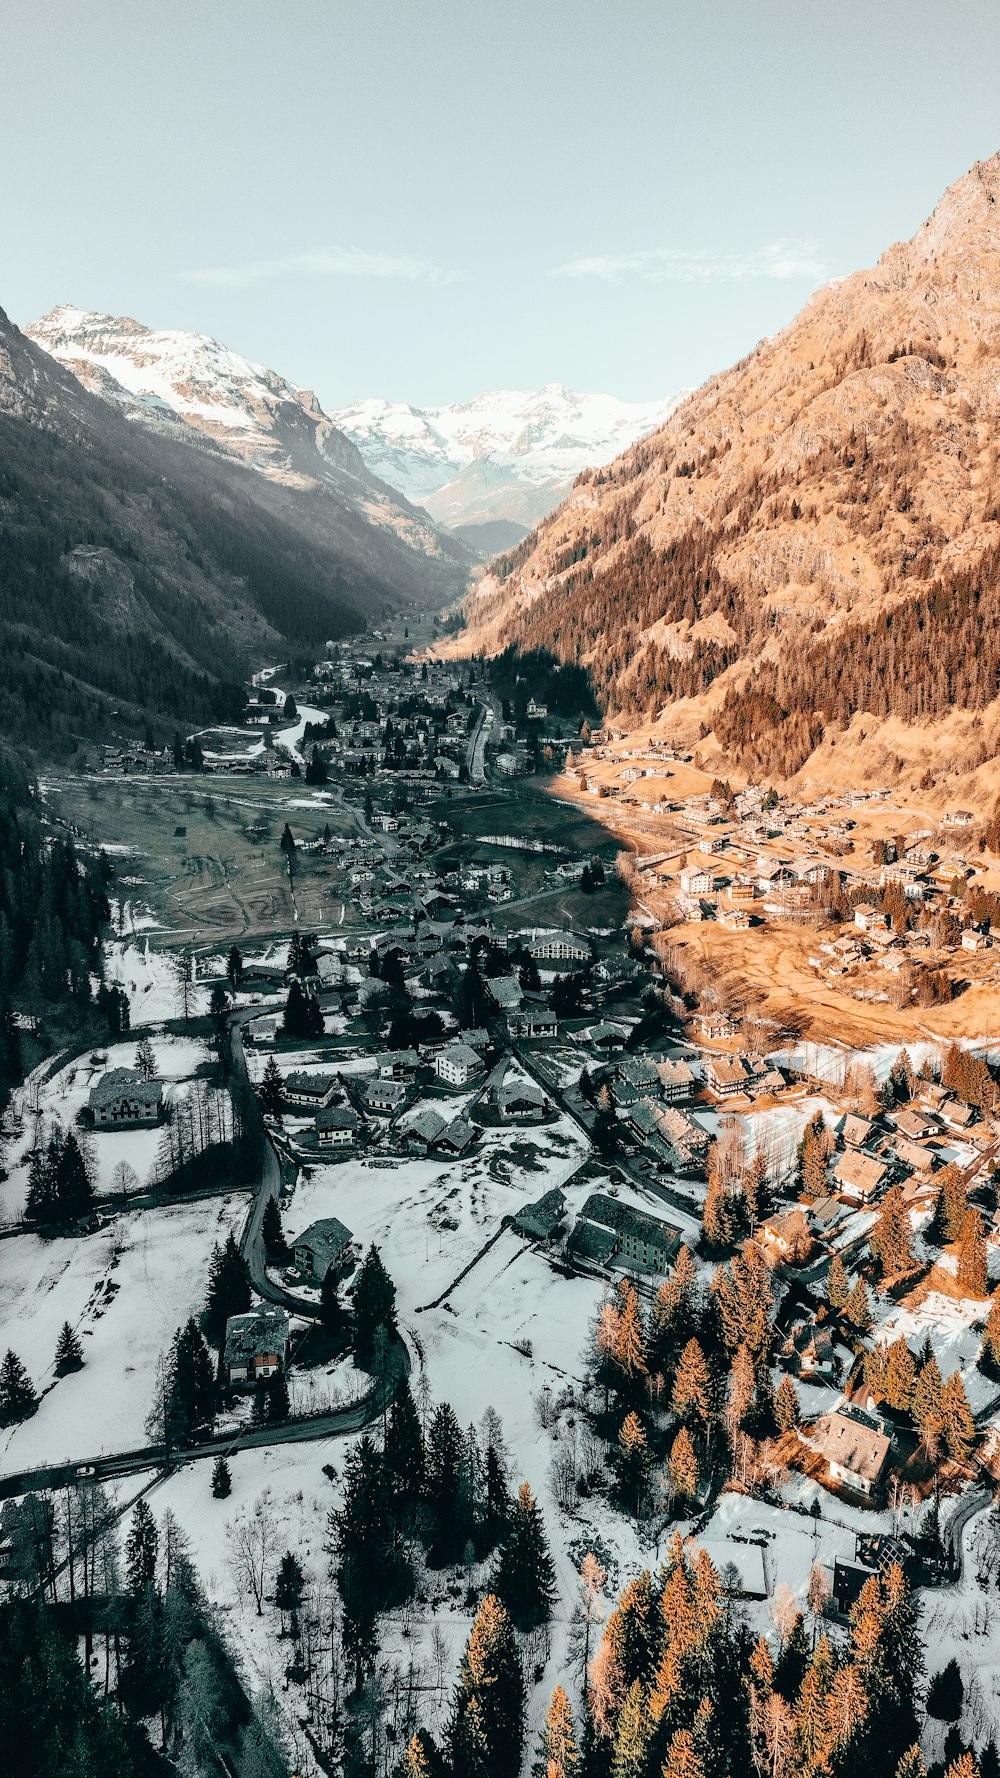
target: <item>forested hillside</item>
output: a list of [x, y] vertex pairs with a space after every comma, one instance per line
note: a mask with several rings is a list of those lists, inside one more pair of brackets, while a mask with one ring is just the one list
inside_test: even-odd
[[606, 709], [627, 719], [687, 721], [694, 735], [712, 730], [723, 749], [749, 770], [791, 775], [828, 733], [845, 730], [862, 712], [920, 729], [953, 710], [983, 711], [997, 695], [996, 618], [1000, 589], [1000, 483], [998, 477], [1000, 267], [1000, 156], [960, 179], [910, 242], [889, 249], [875, 268], [822, 288], [790, 326], [686, 401], [664, 427], [605, 469], [583, 472], [569, 501], [516, 550], [496, 561], [466, 606], [471, 633], [455, 648], [545, 648], [588, 667]]
[[289, 642], [313, 646], [358, 630], [402, 591], [406, 578], [369, 562], [372, 545], [359, 519], [357, 548], [349, 547], [342, 528], [297, 517], [292, 495], [249, 470], [133, 426], [22, 335], [0, 312], [0, 691], [3, 731], [45, 751], [66, 751], [80, 738], [101, 735], [113, 710], [120, 724], [145, 725], [150, 716], [195, 723], [224, 719], [238, 711], [241, 675]]

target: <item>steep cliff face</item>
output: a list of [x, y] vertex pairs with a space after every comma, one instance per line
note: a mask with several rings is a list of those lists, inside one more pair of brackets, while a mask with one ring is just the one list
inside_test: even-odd
[[24, 330], [30, 338], [96, 396], [148, 430], [234, 459], [287, 493], [286, 505], [311, 527], [326, 525], [346, 548], [346, 531], [354, 532], [356, 550], [397, 589], [444, 599], [461, 593], [470, 562], [463, 548], [370, 471], [358, 449], [324, 411], [312, 391], [299, 389], [274, 372], [205, 335], [169, 330], [154, 331], [134, 320], [60, 306]]
[[820, 289], [790, 326], [685, 401], [663, 427], [602, 470], [582, 475], [565, 505], [481, 579], [467, 606], [466, 647], [497, 647], [513, 640], [587, 662], [610, 712], [713, 730], [722, 750], [753, 768], [789, 774], [862, 711], [918, 728], [945, 718], [952, 706], [984, 711], [997, 694], [1000, 536], [1000, 155], [959, 179], [911, 241], [891, 247], [874, 268]]
[[106, 734], [109, 720], [142, 728], [157, 717], [176, 724], [237, 715], [241, 705], [240, 676], [290, 644], [319, 648], [327, 638], [362, 630], [368, 617], [388, 609], [396, 595], [392, 580], [367, 564], [373, 527], [352, 513], [337, 527], [310, 519], [319, 498], [285, 488], [224, 454], [193, 449], [170, 432], [132, 424], [117, 405], [87, 391], [73, 373], [26, 337], [0, 311], [0, 722], [4, 733], [44, 752], [70, 750], [77, 741]]

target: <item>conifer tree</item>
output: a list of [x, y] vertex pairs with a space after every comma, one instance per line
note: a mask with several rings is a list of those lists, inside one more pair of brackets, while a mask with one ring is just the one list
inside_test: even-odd
[[524, 1734], [525, 1688], [521, 1663], [508, 1614], [495, 1595], [489, 1594], [479, 1608], [463, 1661], [448, 1737], [451, 1770], [455, 1778], [518, 1778]]
[[649, 1467], [649, 1455], [645, 1431], [637, 1414], [632, 1410], [625, 1418], [619, 1433], [616, 1461], [619, 1497], [628, 1510], [638, 1514], [645, 1496]]
[[320, 1287], [319, 1311], [321, 1325], [339, 1347], [349, 1343], [350, 1333], [350, 1318], [341, 1300], [339, 1281], [333, 1267], [328, 1267]]
[[695, 1736], [690, 1729], [678, 1729], [671, 1737], [661, 1771], [661, 1778], [705, 1778], [705, 1766], [699, 1751]]
[[975, 1427], [960, 1371], [956, 1370], [945, 1382], [941, 1400], [941, 1414], [944, 1438], [948, 1455], [957, 1462], [964, 1463], [970, 1454], [975, 1438]]
[[501, 1548], [492, 1588], [504, 1606], [516, 1629], [526, 1631], [548, 1621], [555, 1592], [555, 1573], [539, 1510], [527, 1482], [519, 1490], [510, 1526]]
[[20, 1358], [12, 1349], [8, 1349], [0, 1367], [0, 1429], [20, 1423], [28, 1418], [35, 1412], [38, 1405], [38, 1398], [27, 1372]]
[[231, 1316], [246, 1313], [252, 1305], [252, 1296], [247, 1265], [239, 1250], [234, 1234], [230, 1232], [223, 1247], [215, 1246], [210, 1263], [207, 1296], [203, 1320], [206, 1335], [217, 1348], [221, 1348], [225, 1341], [226, 1323]]
[[224, 1455], [220, 1453], [213, 1466], [212, 1475], [212, 1492], [214, 1497], [220, 1499], [226, 1498], [230, 1495], [232, 1487], [231, 1474]]
[[757, 1376], [752, 1357], [747, 1347], [741, 1343], [734, 1355], [727, 1387], [725, 1411], [725, 1426], [731, 1445], [735, 1445], [736, 1439], [749, 1423], [757, 1401]]
[[919, 1744], [915, 1743], [905, 1752], [897, 1764], [895, 1778], [926, 1778], [926, 1768]]
[[29, 1176], [25, 1210], [26, 1217], [43, 1225], [51, 1224], [59, 1218], [59, 1203], [56, 1182], [56, 1162], [50, 1147], [43, 1148], [39, 1143], [33, 1151], [29, 1163]]
[[354, 1345], [356, 1362], [360, 1368], [367, 1368], [372, 1364], [376, 1330], [383, 1326], [390, 1338], [396, 1335], [395, 1287], [384, 1267], [378, 1248], [373, 1244], [366, 1255], [355, 1283], [353, 1295]]
[[508, 1467], [499, 1418], [492, 1409], [487, 1409], [482, 1421], [484, 1487], [483, 1510], [480, 1538], [483, 1550], [488, 1553], [502, 1540], [513, 1513], [513, 1506], [508, 1485]]
[[140, 1497], [134, 1509], [125, 1545], [125, 1572], [127, 1589], [135, 1600], [155, 1583], [159, 1541], [159, 1535], [156, 1521], [145, 1499]]
[[297, 1559], [291, 1551], [286, 1551], [279, 1565], [275, 1585], [274, 1602], [282, 1617], [288, 1616], [294, 1618], [301, 1604], [304, 1587], [304, 1577], [302, 1569]]
[[619, 1286], [619, 1310], [614, 1360], [621, 1377], [625, 1392], [632, 1398], [647, 1373], [643, 1321], [637, 1293], [633, 1285], [626, 1279]]
[[937, 1181], [937, 1196], [934, 1215], [928, 1231], [928, 1239], [940, 1245], [956, 1240], [961, 1234], [968, 1210], [968, 1191], [960, 1169], [954, 1163], [950, 1163], [940, 1171]]
[[702, 1432], [706, 1429], [712, 1416], [711, 1380], [703, 1351], [698, 1341], [692, 1337], [682, 1352], [676, 1368], [671, 1404], [676, 1417], [685, 1424], [692, 1425]]
[[885, 1352], [882, 1386], [885, 1398], [891, 1406], [903, 1411], [908, 1411], [912, 1405], [916, 1374], [915, 1362], [904, 1339], [900, 1337], [889, 1345]]
[[424, 1491], [426, 1467], [422, 1430], [408, 1377], [403, 1377], [398, 1384], [386, 1428], [384, 1459], [388, 1483], [394, 1498], [403, 1503], [419, 1500]]
[[428, 1432], [426, 1452], [426, 1497], [430, 1519], [431, 1541], [428, 1559], [432, 1565], [440, 1566], [459, 1555], [462, 1546], [458, 1541], [457, 1518], [461, 1483], [462, 1436], [455, 1414], [446, 1402], [436, 1409]]
[[176, 1334], [168, 1367], [164, 1406], [164, 1432], [167, 1445], [173, 1447], [191, 1442], [193, 1435], [213, 1417], [215, 1406], [215, 1381], [213, 1364], [197, 1324], [192, 1317]]
[[560, 1683], [553, 1691], [539, 1740], [538, 1753], [533, 1772], [536, 1778], [573, 1778], [579, 1766], [579, 1755], [572, 1709], [566, 1692]]
[[85, 1213], [92, 1203], [93, 1191], [86, 1160], [74, 1133], [70, 1131], [66, 1136], [56, 1166], [55, 1187], [60, 1215], [68, 1219], [74, 1219]]
[[261, 1225], [261, 1233], [268, 1261], [278, 1259], [287, 1254], [287, 1249], [278, 1201], [274, 1196], [269, 1196], [265, 1203]]
[[682, 1426], [675, 1437], [670, 1453], [668, 1467], [671, 1495], [676, 1508], [681, 1511], [696, 1498], [699, 1479], [697, 1457], [687, 1428]]
[[797, 1392], [792, 1377], [787, 1373], [782, 1376], [775, 1398], [775, 1419], [780, 1430], [785, 1433], [798, 1425], [800, 1418], [800, 1410]]
[[695, 1331], [698, 1320], [697, 1277], [690, 1249], [681, 1245], [670, 1271], [657, 1291], [648, 1337], [648, 1361], [650, 1371], [668, 1378], [672, 1375], [677, 1355]]
[[630, 1687], [625, 1697], [618, 1720], [611, 1763], [611, 1778], [644, 1778], [654, 1727], [650, 1714], [647, 1691], [641, 1680], [636, 1679]]
[[156, 1079], [156, 1065], [155, 1056], [149, 1038], [144, 1036], [137, 1045], [134, 1060], [134, 1069], [144, 1081], [151, 1081]]
[[984, 1298], [990, 1294], [987, 1273], [987, 1251], [983, 1231], [982, 1219], [977, 1208], [973, 1207], [968, 1210], [962, 1227], [957, 1256], [957, 1283], [967, 1297]]
[[995, 1292], [992, 1297], [989, 1313], [984, 1332], [983, 1342], [978, 1362], [981, 1369], [988, 1370], [995, 1376], [1000, 1369], [1000, 1292]]
[[944, 1430], [943, 1405], [943, 1379], [936, 1359], [932, 1354], [918, 1372], [915, 1384], [911, 1410], [914, 1422], [920, 1432], [922, 1445], [932, 1462], [939, 1452]]
[[81, 1343], [70, 1324], [67, 1320], [63, 1325], [58, 1338], [54, 1358], [55, 1375], [62, 1376], [82, 1368], [84, 1363]]
[[859, 1274], [851, 1289], [844, 1307], [844, 1317], [861, 1336], [868, 1334], [872, 1326], [872, 1314], [866, 1282], [863, 1275]]
[[851, 1290], [843, 1260], [839, 1254], [835, 1254], [831, 1262], [827, 1277], [826, 1292], [826, 1299], [830, 1309], [837, 1314], [844, 1308]]
[[262, 1108], [271, 1117], [280, 1119], [284, 1105], [284, 1080], [275, 1058], [272, 1054], [268, 1059], [259, 1085], [257, 1089]]
[[883, 1278], [909, 1271], [915, 1264], [910, 1220], [900, 1185], [892, 1185], [880, 1204], [878, 1219], [869, 1236], [870, 1250], [877, 1261]]
[[964, 1684], [957, 1662], [952, 1657], [941, 1671], [932, 1676], [927, 1691], [926, 1706], [928, 1714], [940, 1721], [957, 1722], [961, 1716], [964, 1699]]

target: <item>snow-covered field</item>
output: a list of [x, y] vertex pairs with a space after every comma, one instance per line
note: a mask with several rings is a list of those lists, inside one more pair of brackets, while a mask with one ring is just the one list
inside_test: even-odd
[[[0, 1351], [11, 1347], [20, 1355], [39, 1393], [48, 1389], [35, 1416], [0, 1435], [0, 1468], [3, 1472], [141, 1446], [159, 1358], [179, 1325], [203, 1307], [212, 1245], [240, 1226], [246, 1209], [247, 1194], [235, 1193], [201, 1202], [127, 1213], [93, 1235], [47, 1240], [29, 1233], [0, 1242]], [[51, 1374], [58, 1331], [67, 1319], [79, 1335], [84, 1353], [84, 1369], [57, 1380]]]

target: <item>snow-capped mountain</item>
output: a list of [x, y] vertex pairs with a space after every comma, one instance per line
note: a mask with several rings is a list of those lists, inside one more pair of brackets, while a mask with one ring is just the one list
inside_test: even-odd
[[423, 409], [379, 399], [362, 400], [333, 414], [334, 423], [357, 445], [369, 468], [448, 527], [474, 527], [505, 519], [528, 529], [564, 498], [580, 469], [603, 465], [666, 420], [681, 396], [647, 403], [627, 403], [610, 396], [581, 394], [554, 383], [536, 392], [494, 391], [463, 404]]
[[172, 330], [154, 331], [133, 319], [60, 306], [25, 329], [27, 335], [74, 374], [88, 390], [121, 408], [131, 420], [237, 458], [269, 479], [292, 489], [328, 492], [379, 530], [392, 531], [410, 551], [437, 558], [459, 548], [380, 480], [310, 390], [298, 388], [268, 368], [245, 357], [206, 335]]

